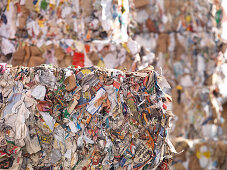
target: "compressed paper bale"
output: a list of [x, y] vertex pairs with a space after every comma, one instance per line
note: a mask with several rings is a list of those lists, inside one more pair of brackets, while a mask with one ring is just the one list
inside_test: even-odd
[[[168, 104], [171, 100], [170, 97], [163, 92], [158, 83], [159, 74], [151, 67], [145, 69], [138, 72], [123, 72], [119, 70], [112, 69], [108, 70], [95, 67], [91, 67], [75, 69], [69, 68], [58, 68], [45, 65], [30, 68], [26, 67], [7, 67], [5, 72], [0, 73], [0, 80], [8, 78], [15, 83], [11, 88], [15, 89], [12, 94], [8, 96], [5, 95], [6, 100], [2, 101], [6, 107], [12, 107], [12, 114], [2, 116], [8, 124], [0, 123], [1, 135], [1, 140], [7, 139], [7, 143], [3, 141], [0, 147], [7, 146], [6, 151], [12, 158], [16, 158], [20, 152], [24, 162], [16, 162], [25, 169], [29, 167], [47, 167], [63, 167], [69, 169], [76, 168], [101, 168], [105, 169], [116, 168], [141, 168], [145, 167], [150, 168], [169, 166], [174, 152], [176, 152], [167, 136], [168, 123], [173, 115], [168, 108]], [[3, 159], [0, 162], [0, 169], [4, 161], [8, 161], [7, 168], [12, 168], [17, 159]], [[9, 104], [5, 103], [10, 96], [17, 96], [19, 93], [22, 97], [14, 103]], [[8, 87], [2, 83], [1, 87], [3, 90]], [[26, 113], [21, 112], [22, 105]], [[13, 124], [12, 119], [19, 120]], [[4, 128], [8, 128], [7, 132]]]
[[[143, 39], [147, 40], [154, 39], [157, 45], [154, 49], [148, 49], [156, 54], [155, 60], [152, 64], [157, 68], [161, 66], [164, 74], [171, 83], [172, 89], [172, 95], [174, 96], [173, 109], [176, 116], [175, 129], [172, 134], [179, 136], [184, 136], [189, 139], [205, 137], [211, 137], [211, 133], [202, 133], [207, 126], [207, 122], [214, 124], [214, 129], [222, 128], [223, 120], [221, 114], [221, 104], [219, 94], [213, 96], [213, 89], [217, 89], [223, 78], [219, 75], [224, 73], [224, 70], [217, 69], [223, 63], [224, 59], [222, 50], [226, 48], [221, 39], [217, 40], [221, 43], [216, 44], [216, 40], [213, 35], [219, 37], [220, 26], [219, 28], [213, 19], [208, 16], [212, 13], [215, 16], [216, 11], [220, 12], [220, 4], [209, 1], [201, 1], [162, 0], [158, 1], [150, 1], [150, 4], [136, 9], [136, 16], [135, 24], [136, 29], [130, 30], [136, 34], [136, 40]], [[142, 49], [147, 46], [140, 42], [141, 48], [140, 54], [142, 60], [146, 55]], [[221, 138], [224, 133], [220, 133], [217, 129], [213, 135]], [[217, 31], [207, 32], [207, 28]], [[181, 90], [177, 90], [178, 85], [182, 87]], [[143, 65], [143, 60], [137, 63]], [[199, 122], [204, 122], [203, 128]], [[147, 14], [149, 17], [147, 20]]]
[[[121, 47], [121, 42], [126, 43], [128, 40], [127, 26], [129, 25], [131, 19], [129, 11], [133, 6], [131, 1], [114, 1], [84, 0], [62, 1], [50, 0], [52, 1], [42, 0], [33, 0], [13, 1], [1, 0], [1, 15], [4, 22], [0, 29], [0, 32], [7, 34], [3, 36], [10, 42], [6, 45], [11, 51], [10, 46], [17, 47], [18, 45], [18, 39], [24, 42], [30, 49], [31, 54], [26, 56], [24, 61], [19, 61], [16, 57], [12, 59], [13, 66], [17, 66], [22, 65], [27, 66], [29, 56], [40, 56], [39, 51], [43, 54], [48, 50], [56, 49], [54, 59], [46, 60], [41, 64], [57, 64], [61, 67], [66, 67], [72, 65], [83, 67], [85, 65], [90, 65], [85, 60], [81, 59], [73, 63], [69, 56], [73, 56], [77, 52], [82, 53], [89, 58], [88, 51], [84, 52], [84, 46], [89, 45], [98, 40], [101, 43], [105, 43], [109, 45], [119, 46], [118, 49], [121, 50], [126, 47]], [[117, 50], [115, 51], [110, 51], [110, 53], [114, 53], [117, 63], [113, 65], [112, 69], [122, 64], [121, 57], [117, 56]], [[108, 65], [108, 63], [102, 63], [101, 60], [105, 55], [101, 57], [99, 54], [99, 61], [94, 63], [104, 66]], [[13, 25], [17, 26], [16, 34], [12, 31]], [[96, 54], [100, 52], [95, 49], [94, 51]], [[11, 10], [11, 6], [15, 8], [15, 10]], [[12, 62], [8, 58], [7, 63]], [[3, 55], [2, 60], [6, 60]], [[36, 47], [40, 48], [34, 50]], [[8, 9], [10, 5], [10, 10]], [[7, 39], [12, 39], [12, 41]], [[35, 46], [34, 48], [30, 46]]]

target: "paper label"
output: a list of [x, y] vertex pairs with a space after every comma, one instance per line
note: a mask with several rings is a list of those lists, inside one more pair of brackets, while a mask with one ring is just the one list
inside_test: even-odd
[[101, 97], [105, 95], [106, 91], [102, 88], [100, 88], [97, 92], [96, 96], [91, 100], [87, 106], [86, 110], [91, 114], [93, 115], [98, 111], [102, 104], [98, 104], [97, 102]]

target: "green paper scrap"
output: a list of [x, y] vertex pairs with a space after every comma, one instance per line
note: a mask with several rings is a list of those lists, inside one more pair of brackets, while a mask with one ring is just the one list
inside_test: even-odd
[[222, 16], [222, 9], [220, 9], [216, 12], [215, 17], [216, 23], [219, 24], [221, 20]]
[[15, 142], [6, 140], [7, 143], [15, 145]]
[[41, 8], [44, 10], [46, 10], [48, 5], [49, 4], [45, 1], [47, 0], [42, 0], [41, 4]]
[[69, 112], [68, 112], [66, 108], [64, 111], [64, 116], [65, 118], [69, 118], [70, 116]]

